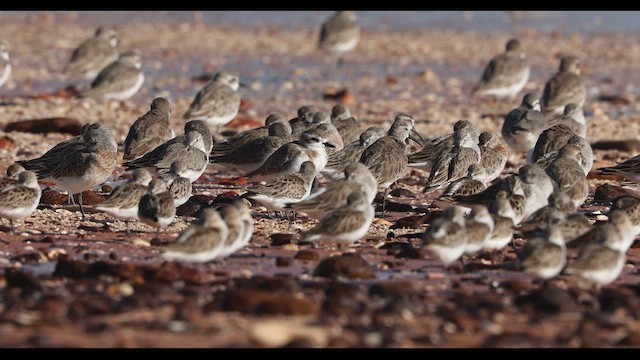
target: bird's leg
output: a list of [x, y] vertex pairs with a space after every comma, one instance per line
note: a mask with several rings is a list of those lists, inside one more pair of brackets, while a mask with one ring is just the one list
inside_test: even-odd
[[386, 199], [388, 191], [388, 188], [385, 188], [384, 191], [383, 198], [382, 213], [381, 218], [384, 218], [386, 207]]
[[127, 238], [131, 233], [129, 226], [129, 219], [125, 219], [126, 233]]
[[86, 219], [86, 215], [83, 209], [83, 199], [82, 192], [80, 192], [79, 195], [79, 205], [82, 216], [82, 220], [84, 220]]
[[13, 219], [9, 219], [11, 230], [12, 234], [15, 235], [15, 231]]
[[69, 190], [68, 193], [68, 201], [69, 205], [75, 205], [75, 201], [73, 195]]

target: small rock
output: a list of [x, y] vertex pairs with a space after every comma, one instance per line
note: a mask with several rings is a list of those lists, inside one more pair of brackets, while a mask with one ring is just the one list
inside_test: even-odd
[[292, 244], [295, 237], [295, 235], [294, 234], [286, 233], [276, 233], [269, 236], [269, 237], [271, 241], [271, 246], [282, 246], [288, 244]]
[[409, 198], [415, 198], [416, 196], [413, 192], [407, 189], [401, 188], [397, 188], [389, 192], [389, 195], [394, 197]]
[[[102, 203], [105, 199], [105, 197], [93, 191], [89, 190], [82, 193], [83, 205], [94, 205]], [[76, 201], [77, 205], [79, 202], [79, 196], [77, 193], [74, 197]]]
[[6, 125], [4, 131], [7, 132], [17, 131], [21, 132], [40, 133], [67, 133], [73, 135], [80, 135], [81, 133], [82, 124], [78, 120], [64, 117], [54, 117], [56, 118], [51, 118], [27, 120], [23, 120], [15, 122], [12, 122]]
[[[413, 208], [411, 205], [389, 201], [387, 201], [385, 207], [385, 211], [388, 212], [412, 212]], [[376, 210], [378, 211], [382, 211], [382, 202], [375, 204], [377, 205]]]
[[286, 293], [258, 290], [238, 290], [236, 291], [228, 291], [224, 299], [223, 309], [227, 311], [236, 311], [244, 313], [273, 314], [295, 315], [314, 314], [318, 312], [319, 305], [305, 298], [299, 298]]
[[211, 205], [214, 199], [214, 197], [209, 195], [199, 194], [195, 195], [192, 195], [189, 200], [189, 201], [194, 202], [198, 204], [205, 205]]
[[252, 325], [249, 331], [250, 338], [259, 345], [267, 347], [276, 347], [301, 345], [315, 347], [323, 347], [327, 344], [329, 331], [320, 327], [305, 325], [302, 321], [295, 319], [270, 319], [268, 320], [259, 320]]
[[84, 276], [87, 272], [90, 264], [69, 259], [67, 256], [58, 256], [57, 263], [53, 275], [55, 277], [59, 277], [80, 278]]
[[338, 277], [340, 276], [348, 278], [372, 279], [376, 277], [374, 268], [363, 258], [357, 254], [346, 254], [329, 258], [328, 258], [319, 263], [314, 272], [314, 276], [325, 277]]
[[407, 281], [388, 281], [372, 285], [369, 291], [370, 295], [374, 296], [375, 295], [382, 297], [389, 298], [397, 298], [408, 297], [417, 293], [418, 292], [418, 288], [415, 283]]
[[427, 215], [413, 215], [415, 216], [410, 216], [402, 218], [396, 221], [389, 229], [401, 229], [405, 228], [414, 229], [420, 229], [421, 225], [425, 223], [427, 219]]
[[594, 196], [594, 201], [599, 202], [610, 202], [615, 198], [621, 196], [630, 195], [626, 190], [621, 187], [617, 186], [611, 185], [607, 183], [599, 186], [596, 188]]
[[137, 247], [149, 247], [151, 246], [150, 242], [141, 238], [135, 238], [132, 240], [132, 244]]
[[319, 255], [316, 251], [310, 250], [300, 250], [294, 257], [294, 259], [299, 260], [314, 261], [319, 259]]
[[276, 257], [275, 261], [275, 265], [279, 267], [287, 267], [292, 265], [293, 263], [293, 259], [289, 257]]
[[15, 142], [13, 139], [7, 136], [4, 136], [0, 137], [0, 149], [7, 149], [12, 148]]
[[190, 200], [188, 201], [177, 208], [176, 209], [176, 215], [179, 216], [193, 216], [201, 209], [202, 205], [196, 202]]
[[[634, 139], [629, 139], [627, 140], [609, 140], [599, 141], [591, 144], [593, 150], [617, 150], [627, 152], [636, 153], [640, 151], [640, 140]], [[596, 163], [593, 164], [596, 165]], [[597, 166], [598, 167], [602, 166]]]
[[67, 203], [68, 199], [67, 195], [61, 193], [54, 190], [49, 189], [45, 189], [42, 193], [41, 200], [40, 199], [41, 204], [52, 205], [63, 205]]
[[36, 276], [30, 273], [25, 272], [15, 268], [6, 268], [4, 274], [6, 282], [8, 288], [16, 287], [28, 291], [36, 291], [42, 289], [40, 282]]

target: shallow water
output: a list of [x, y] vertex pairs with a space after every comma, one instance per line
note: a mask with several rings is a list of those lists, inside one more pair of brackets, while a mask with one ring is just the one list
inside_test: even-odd
[[[640, 11], [634, 11], [357, 11], [358, 20], [364, 29], [381, 29], [401, 30], [422, 29], [454, 29], [479, 32], [514, 31], [524, 28], [531, 28], [541, 31], [555, 31], [593, 33], [617, 31], [640, 31]], [[291, 27], [317, 26], [332, 12], [328, 11], [54, 11], [55, 16], [64, 16], [71, 12], [76, 14], [79, 21], [93, 26], [97, 23], [124, 24], [132, 21], [143, 22], [173, 22], [200, 21], [209, 25], [238, 26], [250, 26], [265, 25]], [[16, 11], [3, 13], [19, 16], [35, 12]]]

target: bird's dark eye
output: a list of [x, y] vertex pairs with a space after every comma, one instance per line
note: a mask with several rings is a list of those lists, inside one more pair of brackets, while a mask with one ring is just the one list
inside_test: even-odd
[[311, 136], [310, 141], [314, 142], [318, 142], [320, 140], [316, 137], [312, 137]]

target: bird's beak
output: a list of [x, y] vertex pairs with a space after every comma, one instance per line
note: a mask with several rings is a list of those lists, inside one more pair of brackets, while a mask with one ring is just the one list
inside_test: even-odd
[[246, 83], [240, 82], [239, 81], [239, 85], [240, 87], [249, 88], [249, 87]]
[[411, 133], [408, 138], [420, 145], [423, 145], [425, 141], [423, 136], [415, 129], [415, 128], [411, 130]]

